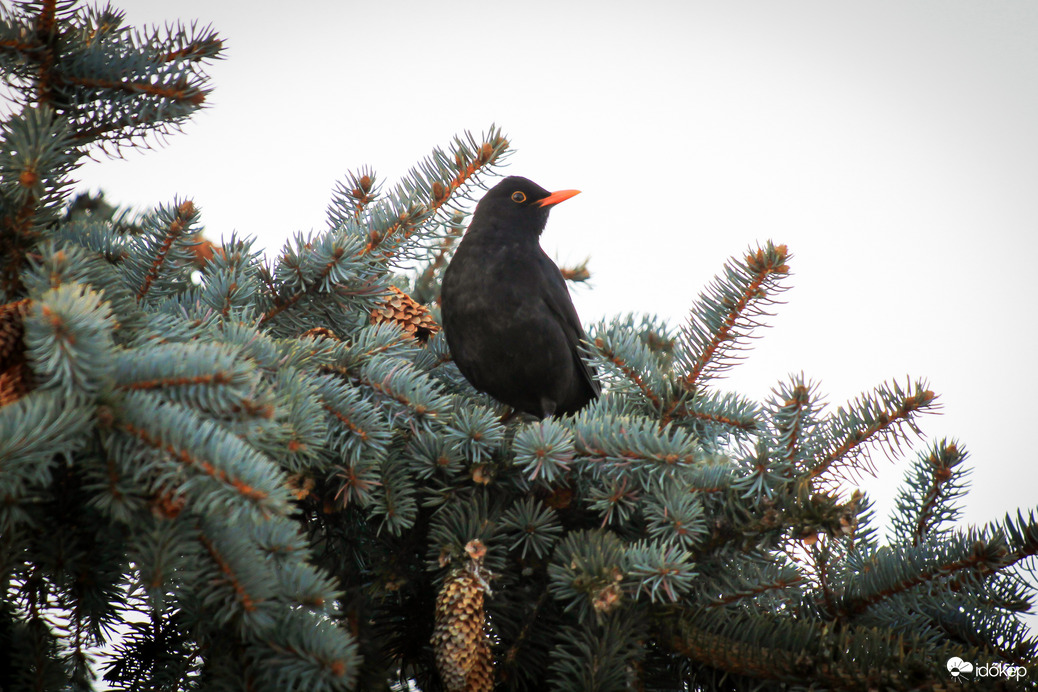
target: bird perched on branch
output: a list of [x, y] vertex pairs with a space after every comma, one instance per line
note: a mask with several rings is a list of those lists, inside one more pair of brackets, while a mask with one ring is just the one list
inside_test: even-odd
[[443, 327], [454, 362], [473, 387], [516, 409], [541, 418], [575, 413], [599, 395], [601, 389], [594, 370], [581, 357], [580, 344], [586, 337], [560, 270], [539, 246], [539, 238], [546, 224], [551, 207], [579, 193], [575, 190], [547, 191], [526, 178], [511, 175], [489, 190], [477, 205], [470, 224], [444, 274], [441, 292]]

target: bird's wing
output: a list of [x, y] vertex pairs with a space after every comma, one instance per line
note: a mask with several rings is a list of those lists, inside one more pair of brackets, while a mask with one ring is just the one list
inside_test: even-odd
[[591, 391], [598, 395], [601, 391], [601, 386], [597, 379], [594, 371], [581, 355], [581, 342], [586, 340], [586, 336], [569, 294], [568, 288], [560, 270], [554, 262], [542, 251], [540, 258], [540, 264], [550, 290], [546, 291], [543, 297], [546, 304], [559, 320], [571, 349], [574, 358], [578, 365], [578, 371], [582, 373]]

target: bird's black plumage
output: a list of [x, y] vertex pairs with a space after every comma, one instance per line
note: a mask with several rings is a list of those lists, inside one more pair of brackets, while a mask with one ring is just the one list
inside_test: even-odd
[[593, 370], [580, 356], [580, 344], [586, 337], [560, 270], [540, 248], [539, 240], [552, 206], [578, 193], [571, 190], [552, 193], [523, 177], [509, 176], [488, 191], [478, 204], [469, 227], [446, 270], [442, 284], [442, 315], [445, 334], [455, 364], [474, 387], [515, 408], [542, 418], [576, 412], [599, 395], [600, 387]]

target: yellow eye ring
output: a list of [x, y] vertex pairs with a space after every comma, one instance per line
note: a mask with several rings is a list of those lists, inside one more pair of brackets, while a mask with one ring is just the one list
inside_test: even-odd
[[518, 203], [522, 203], [526, 201], [526, 195], [520, 191], [515, 191], [511, 196], [512, 201]]

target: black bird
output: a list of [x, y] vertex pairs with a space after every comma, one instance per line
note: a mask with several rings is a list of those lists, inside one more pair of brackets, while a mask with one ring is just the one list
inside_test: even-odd
[[552, 206], [579, 193], [575, 190], [547, 191], [526, 178], [511, 175], [489, 190], [477, 205], [469, 227], [444, 274], [441, 291], [443, 328], [455, 364], [473, 386], [515, 409], [542, 418], [576, 412], [598, 396], [601, 390], [594, 371], [580, 356], [580, 344], [586, 337], [560, 270], [540, 247], [539, 240]]

